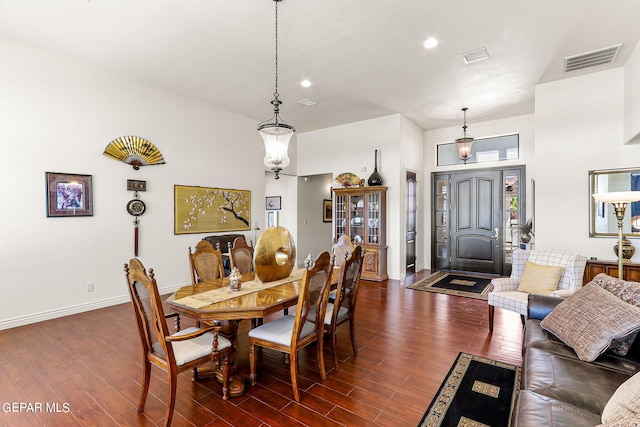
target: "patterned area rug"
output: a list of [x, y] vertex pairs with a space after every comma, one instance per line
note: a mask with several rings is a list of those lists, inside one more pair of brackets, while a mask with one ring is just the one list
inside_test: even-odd
[[439, 271], [410, 285], [406, 288], [466, 297], [487, 300], [488, 293], [492, 290], [491, 279], [499, 276], [494, 276], [470, 273]]
[[465, 353], [460, 353], [458, 357], [417, 427], [459, 426], [470, 427], [510, 427], [512, 413], [520, 387], [521, 375], [520, 367]]

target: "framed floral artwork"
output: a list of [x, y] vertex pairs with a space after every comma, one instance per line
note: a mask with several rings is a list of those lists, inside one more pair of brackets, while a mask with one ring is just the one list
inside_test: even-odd
[[174, 185], [174, 234], [187, 234], [211, 232], [250, 230], [251, 218], [251, 192], [247, 190], [241, 190], [179, 185]]
[[93, 216], [92, 183], [92, 175], [86, 175], [49, 172], [45, 172], [46, 180], [46, 185], [47, 217], [64, 217], [87, 216]]

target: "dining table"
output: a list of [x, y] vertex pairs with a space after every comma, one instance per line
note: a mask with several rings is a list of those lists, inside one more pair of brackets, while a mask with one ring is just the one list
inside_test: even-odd
[[[253, 271], [242, 275], [240, 289], [231, 289], [229, 276], [209, 281], [203, 281], [194, 285], [187, 285], [180, 288], [165, 300], [170, 310], [183, 316], [187, 316], [205, 325], [222, 324], [223, 328], [222, 333], [229, 338], [236, 349], [232, 358], [230, 372], [234, 374], [237, 370], [235, 363], [235, 354], [237, 350], [237, 338], [238, 324], [240, 320], [252, 319], [252, 327], [262, 322], [265, 317], [283, 311], [297, 304], [300, 284], [305, 269], [294, 269], [287, 278], [269, 282], [262, 282]], [[232, 378], [230, 397], [240, 397], [244, 392], [244, 379]], [[340, 267], [334, 267], [332, 271], [331, 284], [333, 288], [337, 285], [340, 274]], [[211, 376], [215, 376], [222, 381], [220, 370], [216, 370]], [[201, 376], [207, 376], [207, 372], [203, 372]]]

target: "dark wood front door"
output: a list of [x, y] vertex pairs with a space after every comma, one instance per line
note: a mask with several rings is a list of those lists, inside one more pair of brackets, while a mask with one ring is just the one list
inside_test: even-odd
[[468, 173], [456, 173], [451, 175], [451, 226], [450, 230], [451, 270], [473, 271], [497, 274], [501, 274], [503, 269], [502, 242], [500, 235], [502, 229], [501, 222], [502, 172], [494, 170], [487, 171], [476, 171]]

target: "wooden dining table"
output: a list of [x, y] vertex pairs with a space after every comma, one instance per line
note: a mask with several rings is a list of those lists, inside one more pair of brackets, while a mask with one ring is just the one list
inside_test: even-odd
[[[277, 313], [297, 304], [303, 269], [292, 271], [290, 276], [279, 281], [263, 283], [258, 280], [253, 272], [242, 275], [242, 283], [240, 291], [231, 291], [229, 277], [201, 282], [195, 285], [188, 285], [180, 288], [165, 300], [171, 311], [187, 316], [205, 324], [223, 323], [223, 334], [229, 338], [234, 346], [237, 346], [237, 339], [238, 321], [246, 319], [252, 319], [252, 324], [261, 323], [264, 318], [272, 314]], [[332, 286], [336, 286], [340, 275], [340, 267], [334, 267], [331, 280]], [[230, 397], [237, 397], [243, 394], [244, 388], [243, 380], [235, 379], [236, 387], [241, 387], [242, 391], [233, 392]], [[235, 356], [231, 362], [230, 372], [236, 373]], [[214, 375], [221, 381], [221, 374], [217, 371]]]

